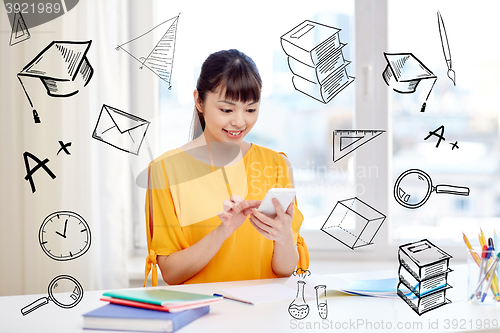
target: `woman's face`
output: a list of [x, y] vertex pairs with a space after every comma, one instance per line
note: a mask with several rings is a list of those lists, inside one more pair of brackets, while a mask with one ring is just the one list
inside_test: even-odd
[[240, 144], [245, 136], [250, 132], [257, 120], [259, 111], [259, 101], [252, 101], [244, 103], [240, 101], [234, 101], [226, 99], [220, 89], [216, 92], [208, 92], [204, 102], [199, 100], [198, 90], [194, 92], [195, 102], [199, 111], [202, 112], [205, 120], [205, 128], [204, 133], [206, 141], [230, 142], [236, 144]]

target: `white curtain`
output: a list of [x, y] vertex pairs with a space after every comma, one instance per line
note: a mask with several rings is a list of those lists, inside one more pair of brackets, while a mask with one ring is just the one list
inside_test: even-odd
[[[143, 189], [136, 187], [131, 167], [136, 161], [134, 156], [91, 138], [103, 103], [145, 119], [152, 119], [156, 114], [158, 97], [157, 78], [138, 69], [137, 62], [123, 52], [115, 50], [116, 46], [138, 36], [136, 31], [146, 31], [156, 24], [155, 1], [95, 0], [80, 1], [76, 7], [57, 19], [29, 29], [32, 38], [9, 47], [11, 26], [4, 12], [0, 16], [0, 98], [0, 296], [20, 294], [45, 293], [51, 280], [60, 274], [67, 274], [78, 280], [85, 290], [119, 288], [128, 287], [127, 260], [131, 254], [132, 224], [136, 219], [144, 219], [143, 212], [136, 209], [137, 198], [143, 198]], [[40, 81], [31, 84], [29, 94], [42, 122], [35, 125], [30, 105], [16, 76], [37, 54], [53, 41], [82, 41], [93, 40], [86, 58], [95, 71], [88, 85], [72, 97], [58, 98], [48, 96]], [[57, 261], [50, 258], [42, 251], [38, 238], [39, 229], [45, 217], [54, 212], [64, 210], [76, 212], [86, 220], [91, 229], [92, 241], [89, 251], [77, 259], [66, 261]], [[24, 179], [26, 172], [23, 157], [23, 152], [29, 152], [42, 160], [49, 159], [46, 165], [57, 176], [54, 180], [41, 168], [33, 174], [36, 191], [32, 193], [29, 182]], [[60, 150], [59, 141], [72, 144], [67, 148], [71, 156]], [[36, 163], [30, 160], [31, 168]]]

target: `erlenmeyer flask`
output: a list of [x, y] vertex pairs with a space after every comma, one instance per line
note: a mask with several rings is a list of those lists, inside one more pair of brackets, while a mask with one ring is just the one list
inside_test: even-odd
[[326, 319], [328, 314], [327, 308], [326, 291], [326, 285], [317, 285], [316, 287], [315, 285], [316, 295], [316, 299], [317, 303], [318, 311], [319, 314], [322, 319]]
[[297, 283], [297, 293], [296, 297], [293, 302], [289, 306], [288, 311], [292, 317], [299, 320], [304, 319], [308, 315], [309, 311], [309, 306], [306, 302], [304, 298], [304, 289], [306, 282], [300, 279]]

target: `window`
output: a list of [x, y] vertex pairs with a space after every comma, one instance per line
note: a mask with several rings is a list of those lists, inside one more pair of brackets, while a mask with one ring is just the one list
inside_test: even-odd
[[[387, 130], [387, 116], [375, 117], [378, 108], [385, 111], [385, 96], [380, 103], [376, 103], [377, 89], [374, 83], [378, 77], [375, 72], [374, 53], [385, 51], [385, 21], [384, 2], [377, 3], [376, 8], [365, 2], [352, 1], [312, 1], [306, 6], [301, 5], [299, 11], [292, 3], [255, 2], [243, 12], [234, 13], [233, 6], [212, 6], [203, 2], [196, 3], [197, 10], [180, 14], [178, 29], [171, 91], [164, 82], [159, 81], [159, 115], [148, 132], [147, 143], [155, 157], [168, 150], [180, 146], [187, 142], [193, 113], [193, 92], [202, 63], [209, 53], [223, 49], [236, 48], [251, 56], [257, 64], [264, 82], [259, 120], [247, 140], [287, 154], [292, 164], [299, 207], [305, 217], [302, 232], [311, 251], [333, 249], [347, 251], [351, 250], [319, 230], [338, 201], [358, 197], [386, 214], [387, 208], [387, 154], [388, 132], [378, 140], [333, 162], [333, 130], [372, 129]], [[280, 37], [305, 20], [308, 20], [339, 29], [340, 42], [346, 44], [342, 50], [345, 59], [353, 62], [346, 67], [348, 74], [357, 79], [328, 103], [322, 103], [294, 89], [287, 56], [280, 43]], [[158, 0], [158, 22], [184, 11]], [[142, 221], [135, 227], [135, 247], [139, 249], [146, 247], [144, 225]], [[382, 35], [373, 26], [378, 23], [367, 19], [372, 11], [381, 12]], [[377, 236], [379, 247], [386, 245], [388, 229], [385, 225]], [[359, 232], [362, 224], [356, 219], [346, 226], [349, 231]], [[375, 49], [371, 48], [373, 33], [382, 41]], [[139, 198], [138, 207], [142, 210], [144, 198]], [[251, 24], [240, 24], [249, 19]], [[361, 14], [360, 21], [354, 19]]]

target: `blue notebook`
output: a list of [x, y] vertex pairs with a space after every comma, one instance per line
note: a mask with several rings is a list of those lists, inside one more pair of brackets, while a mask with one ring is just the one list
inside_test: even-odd
[[209, 306], [202, 307], [173, 313], [120, 305], [111, 303], [84, 314], [84, 329], [93, 329], [127, 331], [154, 332], [174, 332], [191, 322], [209, 312]]

